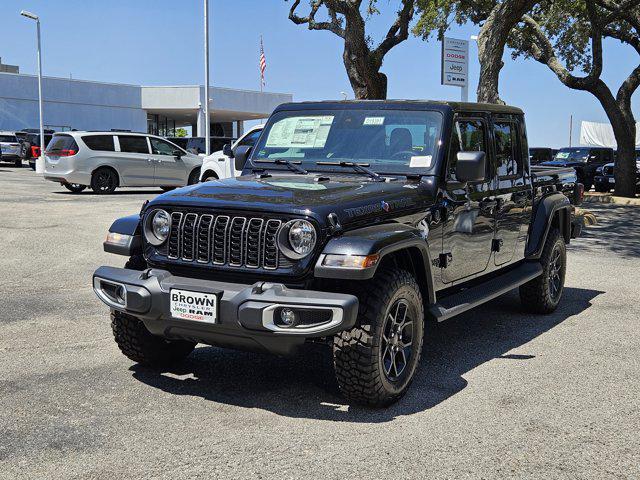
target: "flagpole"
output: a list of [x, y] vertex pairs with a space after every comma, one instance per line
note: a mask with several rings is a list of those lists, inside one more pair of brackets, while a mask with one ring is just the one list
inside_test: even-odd
[[[263, 75], [261, 70], [260, 75], [260, 90], [262, 94], [263, 92]], [[263, 51], [263, 37], [264, 36], [260, 35], [260, 51], [262, 57]]]

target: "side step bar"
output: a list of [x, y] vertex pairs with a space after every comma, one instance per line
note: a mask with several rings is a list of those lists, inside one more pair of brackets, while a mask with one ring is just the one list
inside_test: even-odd
[[537, 262], [528, 262], [522, 264], [518, 267], [477, 286], [467, 289], [443, 299], [429, 308], [430, 314], [438, 321], [443, 321], [471, 309], [503, 294], [541, 275], [543, 270], [541, 264]]

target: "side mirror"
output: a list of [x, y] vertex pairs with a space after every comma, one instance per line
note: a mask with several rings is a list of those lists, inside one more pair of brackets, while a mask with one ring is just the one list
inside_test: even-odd
[[238, 172], [244, 169], [244, 166], [251, 152], [252, 148], [253, 147], [244, 145], [236, 147], [235, 156], [235, 170]]
[[224, 155], [230, 158], [234, 158], [234, 153], [231, 147], [231, 144], [224, 144], [222, 150]]
[[486, 171], [486, 157], [485, 152], [470, 151], [470, 152], [457, 152], [456, 175], [457, 180], [464, 183], [471, 182], [478, 182], [485, 179]]
[[175, 156], [179, 161], [184, 153], [180, 150], [177, 149], [172, 152], [173, 156]]

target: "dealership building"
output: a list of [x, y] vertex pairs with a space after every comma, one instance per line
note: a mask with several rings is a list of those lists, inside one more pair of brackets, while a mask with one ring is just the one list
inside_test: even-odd
[[[51, 77], [43, 77], [43, 115], [45, 128], [61, 131], [72, 130], [119, 130], [151, 133], [163, 136], [173, 136], [177, 128], [191, 129], [192, 136], [204, 136], [206, 124], [204, 89], [202, 85], [186, 86], [146, 86], [110, 83]], [[210, 87], [210, 112], [211, 136], [236, 137], [243, 132], [244, 121], [267, 118], [277, 105], [292, 101], [292, 95], [288, 94]], [[19, 130], [39, 127], [37, 76], [14, 73], [0, 73], [0, 130]]]

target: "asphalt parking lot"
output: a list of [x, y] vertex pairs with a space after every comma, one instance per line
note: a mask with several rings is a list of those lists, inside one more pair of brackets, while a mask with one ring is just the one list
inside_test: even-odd
[[614, 205], [588, 205], [600, 222], [569, 248], [567, 285], [561, 307], [549, 317], [521, 314], [516, 291], [429, 331], [419, 374], [407, 396], [388, 410], [371, 410], [347, 405], [337, 393], [327, 355], [321, 350], [286, 359], [201, 346], [178, 369], [162, 372], [143, 370], [121, 355], [112, 339], [107, 308], [94, 296], [90, 284], [92, 271], [101, 264], [121, 266], [125, 259], [102, 252], [102, 242], [113, 218], [138, 211], [143, 201], [159, 194], [160, 190], [121, 190], [106, 198], [87, 192], [75, 195], [36, 176], [31, 170], [0, 165], [0, 242], [3, 252], [0, 261], [0, 478], [598, 478], [640, 478], [640, 208]]

